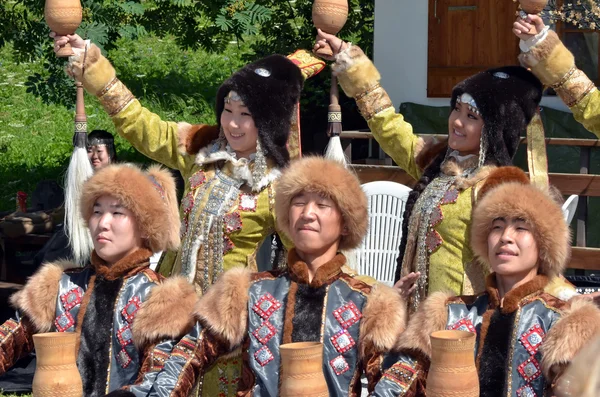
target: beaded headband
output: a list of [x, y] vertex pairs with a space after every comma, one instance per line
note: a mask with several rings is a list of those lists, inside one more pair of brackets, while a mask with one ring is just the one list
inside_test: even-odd
[[242, 99], [236, 91], [231, 90], [224, 99], [224, 103], [229, 103], [232, 101], [240, 102]]
[[87, 145], [88, 147], [95, 146], [103, 146], [112, 145], [114, 144], [114, 140], [110, 139], [94, 138], [90, 140], [88, 139]]
[[461, 96], [457, 97], [456, 102], [459, 103], [463, 103], [468, 105], [469, 111], [470, 111], [478, 115], [482, 115], [481, 114], [479, 110], [475, 101], [471, 95], [467, 93], [463, 93]]

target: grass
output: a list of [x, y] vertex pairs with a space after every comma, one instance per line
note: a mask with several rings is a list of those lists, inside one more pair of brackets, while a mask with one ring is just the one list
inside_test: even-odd
[[[31, 194], [39, 181], [46, 179], [61, 182], [72, 149], [71, 142], [73, 130], [74, 109], [68, 109], [59, 105], [45, 104], [38, 98], [26, 92], [25, 82], [28, 76], [36, 72], [42, 72], [43, 64], [39, 62], [16, 64], [9, 45], [0, 50], [0, 178], [3, 188], [0, 192], [0, 211], [11, 210], [16, 207], [15, 197], [18, 190]], [[241, 57], [242, 52], [233, 46], [223, 54], [211, 54], [201, 51], [182, 51], [172, 40], [147, 37], [135, 42], [122, 40], [116, 49], [108, 54], [116, 69], [119, 77], [148, 108], [160, 115], [163, 119], [193, 122], [214, 122], [213, 104], [216, 91], [221, 83], [243, 64]], [[112, 123], [96, 99], [86, 94], [85, 101], [88, 120], [88, 130], [103, 129], [115, 133]], [[116, 144], [120, 159], [129, 161], [144, 162], [148, 160], [135, 151], [124, 139], [117, 137]]]

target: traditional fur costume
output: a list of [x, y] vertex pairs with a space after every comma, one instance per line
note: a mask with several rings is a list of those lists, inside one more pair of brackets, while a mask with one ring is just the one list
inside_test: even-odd
[[485, 121], [481, 141], [480, 156], [461, 156], [449, 150], [446, 139], [441, 142], [420, 138], [413, 133], [412, 126], [406, 122], [401, 114], [397, 114], [388, 95], [379, 83], [380, 75], [373, 64], [358, 47], [353, 45], [339, 54], [333, 67], [341, 85], [348, 96], [354, 97], [375, 138], [387, 154], [404, 170], [415, 179], [419, 181], [409, 197], [404, 215], [403, 233], [396, 278], [414, 271], [421, 272], [416, 291], [411, 298], [411, 310], [415, 310], [428, 293], [448, 289], [459, 295], [483, 291], [486, 271], [476, 264], [469, 243], [472, 207], [476, 201], [478, 187], [485, 179], [491, 167], [510, 164], [519, 142], [519, 136], [524, 134], [541, 98], [541, 84], [532, 74], [520, 67], [507, 67], [489, 70], [473, 76], [458, 84], [453, 91], [451, 104], [453, 109], [457, 101], [467, 98], [462, 94], [469, 94], [470, 100]]
[[82, 269], [64, 270], [75, 267], [74, 263], [60, 262], [46, 264], [29, 280], [22, 290], [11, 297], [11, 303], [17, 310], [16, 317], [0, 325], [0, 373], [5, 373], [17, 360], [34, 349], [32, 335], [41, 332], [78, 332], [81, 338], [78, 350], [77, 365], [83, 381], [84, 396], [102, 396], [111, 391], [133, 383], [167, 358], [175, 343], [193, 324], [191, 308], [197, 300], [193, 286], [182, 278], [165, 279], [149, 269], [149, 260], [153, 250], [176, 249], [179, 243], [179, 220], [174, 180], [168, 171], [153, 166], [146, 174], [132, 165], [110, 165], [97, 172], [84, 186], [81, 209], [83, 218], [88, 220], [99, 196], [110, 195], [118, 199], [123, 206], [132, 212], [142, 235], [147, 237], [147, 246], [128, 255], [112, 265], [108, 265], [93, 251], [90, 266]]
[[[486, 291], [478, 296], [453, 296], [439, 292], [431, 295], [419, 309], [392, 353], [383, 361], [386, 372], [374, 391], [376, 396], [424, 396], [431, 354], [429, 336], [432, 332], [445, 329], [469, 331], [477, 334], [474, 354], [479, 376], [480, 396], [544, 397], [574, 356], [596, 335], [600, 334], [600, 311], [593, 303], [586, 301], [567, 302], [548, 292], [549, 282], [562, 273], [569, 257], [570, 235], [560, 208], [546, 192], [528, 184], [526, 176], [520, 171], [520, 181], [502, 183], [490, 188], [484, 185], [483, 189], [489, 190], [474, 209], [471, 234], [473, 250], [479, 260], [489, 265], [487, 239], [494, 219], [501, 217], [507, 219], [522, 218], [529, 224], [539, 250], [538, 275], [530, 281], [511, 290], [500, 300], [495, 274], [488, 275]], [[501, 175], [508, 171], [500, 167], [491, 177], [493, 184], [504, 179]]]
[[[265, 238], [276, 231], [273, 182], [279, 177], [281, 168], [287, 166], [290, 156], [286, 145], [292, 129], [296, 128], [296, 107], [303, 84], [303, 80], [319, 72], [325, 65], [301, 50], [288, 57], [277, 55], [267, 57], [245, 66], [224, 82], [217, 93], [216, 118], [219, 124], [225, 99], [233, 90], [249, 109], [258, 129], [258, 141], [256, 157], [252, 159], [237, 159], [220, 130], [220, 126], [196, 125], [163, 121], [159, 116], [144, 108], [122, 82], [116, 78], [114, 69], [96, 46], [88, 48], [83, 82], [87, 91], [97, 96], [116, 126], [118, 133], [129, 141], [140, 152], [157, 161], [180, 171], [185, 181], [184, 195], [181, 205], [182, 229], [182, 243], [180, 251], [167, 253], [158, 267], [162, 275], [180, 274], [194, 284], [198, 293], [203, 295], [222, 272], [240, 266], [249, 267], [253, 272], [257, 270], [255, 259], [258, 249]], [[219, 394], [239, 377], [239, 367], [221, 363], [205, 377], [207, 396]], [[81, 76], [81, 62], [76, 58], [71, 65], [76, 76]]]
[[532, 38], [532, 43], [521, 41], [520, 46], [523, 52], [519, 57], [522, 64], [527, 67], [539, 78], [544, 85], [552, 87], [563, 101], [571, 110], [575, 119], [581, 123], [586, 129], [600, 138], [600, 93], [593, 82], [581, 70], [576, 67], [574, 56], [564, 45], [554, 31], [546, 30], [537, 37]]
[[[160, 373], [139, 385], [129, 388], [132, 395], [185, 396], [197, 381], [199, 375], [220, 355], [225, 354], [239, 346], [243, 347], [243, 372], [238, 384], [238, 395], [251, 396], [277, 396], [279, 392], [280, 359], [279, 346], [283, 343], [307, 341], [321, 341], [324, 345], [323, 369], [331, 396], [361, 395], [360, 375], [365, 372], [371, 390], [380, 376], [379, 365], [383, 354], [391, 348], [405, 327], [405, 313], [400, 296], [396, 291], [384, 285], [369, 285], [342, 271], [346, 259], [341, 253], [319, 268], [310, 282], [307, 266], [292, 248], [289, 254], [287, 269], [252, 274], [248, 269], [235, 269], [228, 272], [202, 297], [195, 310], [198, 322], [194, 330], [182, 339]], [[319, 192], [332, 198], [337, 204], [350, 233], [342, 238], [341, 245], [354, 249], [360, 242], [367, 231], [367, 214], [366, 197], [361, 192], [357, 178], [337, 163], [317, 158], [308, 157], [294, 162], [282, 176], [277, 186], [277, 214], [280, 227], [285, 230], [289, 227], [287, 216], [292, 198], [301, 191]]]

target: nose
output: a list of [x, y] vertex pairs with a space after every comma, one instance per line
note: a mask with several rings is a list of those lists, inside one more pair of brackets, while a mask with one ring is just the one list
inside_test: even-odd
[[315, 212], [316, 208], [316, 204], [314, 202], [310, 202], [305, 205], [303, 210], [302, 213], [302, 217], [305, 219], [311, 220], [315, 218], [316, 214]]
[[108, 230], [109, 228], [111, 218], [111, 214], [109, 213], [106, 213], [102, 214], [99, 220], [98, 225], [101, 230]]
[[461, 116], [459, 116], [454, 119], [454, 123], [453, 123], [455, 127], [461, 128], [463, 127], [463, 123], [461, 119]]
[[231, 117], [229, 123], [229, 127], [235, 129], [239, 127], [239, 123], [237, 121], [235, 117]]
[[513, 235], [514, 233], [514, 229], [511, 227], [505, 227], [503, 231], [501, 237], [501, 242], [505, 244], [513, 243], [514, 241]]

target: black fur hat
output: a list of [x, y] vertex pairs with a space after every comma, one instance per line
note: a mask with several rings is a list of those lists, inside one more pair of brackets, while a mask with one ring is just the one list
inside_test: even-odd
[[455, 107], [458, 97], [465, 93], [469, 94], [474, 100], [484, 122], [482, 137], [484, 145], [486, 162], [494, 161], [499, 165], [510, 165], [518, 147], [521, 136], [525, 135], [528, 124], [535, 114], [542, 96], [543, 87], [539, 79], [526, 69], [519, 66], [506, 66], [504, 67], [491, 69], [477, 74], [457, 84], [453, 89], [451, 103], [451, 110]]
[[221, 85], [218, 91], [216, 101], [216, 110], [217, 120], [220, 128], [220, 118], [224, 108], [224, 100], [230, 91], [235, 91], [240, 97], [251, 113], [255, 123], [262, 148], [266, 155], [274, 159], [278, 166], [283, 167], [289, 163], [289, 154], [286, 146], [290, 131], [291, 120], [295, 106], [299, 99], [303, 85], [303, 78], [299, 67], [282, 55], [271, 55], [249, 64], [235, 73]]

